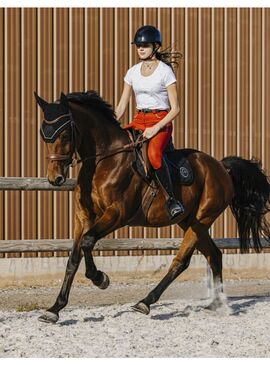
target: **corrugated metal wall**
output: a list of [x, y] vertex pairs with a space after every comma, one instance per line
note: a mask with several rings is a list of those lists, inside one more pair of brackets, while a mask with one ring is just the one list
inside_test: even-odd
[[[115, 106], [119, 100], [123, 85], [123, 77], [127, 69], [137, 62], [136, 51], [130, 44], [136, 29], [143, 24], [153, 24], [160, 28], [165, 46], [172, 44], [183, 54], [177, 73], [181, 113], [175, 122], [174, 139], [176, 147], [194, 147], [209, 153], [219, 159], [227, 155], [240, 155], [248, 159], [253, 155], [262, 159], [265, 170], [270, 171], [270, 126], [269, 122], [270, 106], [270, 9], [231, 9], [135, 8], [42, 9], [18, 8], [6, 9], [0, 8], [0, 144], [1, 148], [0, 163], [0, 176], [45, 176], [46, 167], [44, 146], [39, 137], [40, 113], [36, 106], [33, 94], [34, 89], [46, 99], [51, 100], [58, 98], [60, 91], [68, 92], [95, 89], [108, 101]], [[72, 193], [34, 192], [0, 192], [0, 239], [72, 238]], [[110, 237], [177, 237], [183, 234], [177, 226], [159, 229], [137, 228], [123, 228]], [[212, 232], [215, 237], [236, 237], [235, 223], [229, 211], [216, 222]], [[135, 103], [131, 103], [123, 119], [124, 124], [131, 119]], [[77, 175], [75, 169], [71, 175]]]

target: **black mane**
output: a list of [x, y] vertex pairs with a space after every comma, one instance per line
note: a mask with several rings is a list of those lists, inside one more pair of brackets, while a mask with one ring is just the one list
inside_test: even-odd
[[102, 99], [100, 95], [95, 91], [93, 90], [88, 90], [90, 91], [82, 92], [73, 92], [66, 95], [69, 101], [82, 104], [90, 108], [97, 110], [105, 116], [107, 120], [114, 124], [118, 126], [120, 126], [120, 124], [117, 120], [115, 114], [115, 113], [111, 105]]

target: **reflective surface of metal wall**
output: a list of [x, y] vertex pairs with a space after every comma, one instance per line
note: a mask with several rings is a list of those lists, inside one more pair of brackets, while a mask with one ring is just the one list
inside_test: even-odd
[[[270, 70], [270, 9], [173, 8], [147, 9], [134, 8], [42, 9], [1, 9], [0, 13], [0, 143], [1, 147], [0, 164], [0, 176], [44, 176], [46, 172], [45, 147], [39, 137], [40, 113], [36, 106], [33, 94], [35, 90], [48, 101], [57, 99], [61, 91], [66, 92], [93, 89], [98, 91], [102, 97], [115, 107], [121, 95], [124, 75], [129, 67], [138, 61], [134, 47], [130, 43], [137, 28], [144, 24], [153, 24], [161, 29], [164, 47], [171, 45], [182, 53], [177, 75], [181, 113], [174, 123], [174, 140], [176, 147], [198, 148], [220, 159], [227, 155], [240, 155], [245, 158], [259, 157], [269, 175], [270, 168], [270, 126], [269, 122]], [[0, 239], [53, 238], [72, 238], [73, 207], [72, 193], [34, 192], [0, 192]], [[183, 234], [177, 226], [158, 229], [124, 227], [109, 237], [129, 237], [177, 237]], [[235, 221], [229, 211], [218, 219], [211, 232], [216, 237], [236, 237]], [[135, 107], [133, 98], [122, 120], [125, 125], [132, 117]], [[74, 169], [70, 176], [76, 176], [78, 170]]]

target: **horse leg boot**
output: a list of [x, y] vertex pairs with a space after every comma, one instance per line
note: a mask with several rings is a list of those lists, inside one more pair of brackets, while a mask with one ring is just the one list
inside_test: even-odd
[[177, 255], [174, 259], [172, 264], [168, 272], [165, 276], [155, 288], [142, 300], [132, 307], [132, 309], [141, 313], [145, 314], [149, 314], [150, 310], [150, 305], [154, 303], [159, 299], [161, 295], [170, 284], [189, 266], [190, 260], [195, 248], [196, 244], [198, 240], [197, 235], [190, 226], [186, 232], [184, 236], [183, 242], [180, 247]]
[[174, 195], [173, 189], [173, 185], [172, 183], [170, 174], [169, 169], [166, 162], [164, 158], [162, 160], [162, 164], [160, 168], [155, 170], [155, 173], [156, 179], [158, 183], [161, 187], [165, 196], [166, 200], [166, 206], [170, 219], [172, 219], [179, 215], [184, 213], [184, 208], [181, 202], [176, 199]]
[[109, 285], [110, 282], [107, 274], [97, 269], [93, 259], [92, 252], [94, 248], [96, 242], [101, 238], [112, 232], [120, 227], [119, 220], [119, 212], [118, 208], [113, 205], [108, 207], [104, 213], [91, 228], [83, 237], [82, 241], [81, 246], [84, 252], [86, 271], [85, 276], [92, 280], [93, 284], [102, 289], [106, 289]]

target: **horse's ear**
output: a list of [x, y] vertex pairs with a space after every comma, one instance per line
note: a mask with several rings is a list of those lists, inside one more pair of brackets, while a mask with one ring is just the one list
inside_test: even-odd
[[62, 92], [61, 93], [60, 98], [60, 102], [62, 106], [63, 106], [67, 109], [69, 109], [68, 99], [66, 95]]
[[34, 95], [38, 105], [40, 106], [43, 111], [44, 111], [45, 107], [49, 104], [47, 102], [40, 97], [38, 95], [35, 91], [34, 94]]

